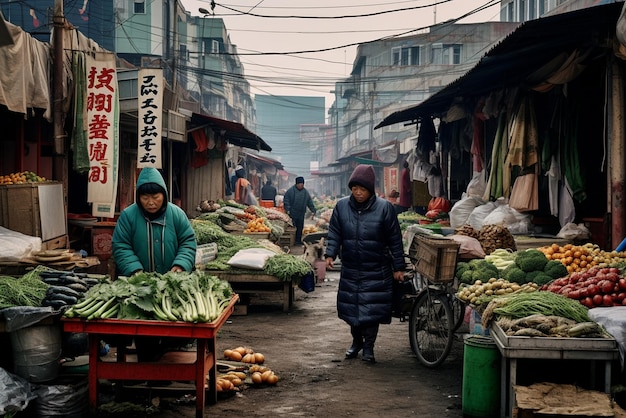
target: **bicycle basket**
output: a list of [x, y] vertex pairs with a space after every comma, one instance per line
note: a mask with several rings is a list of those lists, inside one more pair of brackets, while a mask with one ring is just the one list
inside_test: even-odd
[[414, 236], [409, 252], [415, 260], [415, 267], [418, 272], [434, 283], [443, 283], [452, 281], [454, 277], [460, 244], [453, 240], [446, 238], [437, 238], [419, 234]]

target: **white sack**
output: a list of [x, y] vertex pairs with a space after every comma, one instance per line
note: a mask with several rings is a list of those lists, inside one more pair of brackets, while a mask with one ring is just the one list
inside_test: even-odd
[[41, 251], [42, 241], [40, 237], [34, 237], [1, 227], [0, 228], [0, 261], [17, 261], [30, 256], [37, 252]]
[[277, 254], [270, 250], [262, 248], [251, 248], [241, 250], [231, 257], [227, 263], [230, 267], [257, 270], [262, 270], [264, 267], [267, 260]]

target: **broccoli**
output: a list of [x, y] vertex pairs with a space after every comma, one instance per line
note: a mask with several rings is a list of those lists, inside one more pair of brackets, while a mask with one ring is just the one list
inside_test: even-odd
[[526, 272], [539, 271], [543, 271], [544, 268], [548, 261], [544, 254], [540, 251], [536, 249], [529, 249], [527, 250], [518, 252], [515, 258], [515, 263], [522, 271]]
[[526, 283], [526, 273], [519, 268], [516, 264], [512, 264], [501, 272], [501, 277], [510, 282], [513, 283], [523, 284]]
[[487, 269], [478, 269], [476, 270], [472, 270], [472, 278], [473, 282], [472, 283], [478, 280], [482, 281], [484, 283], [488, 282], [491, 278], [497, 278], [497, 275], [493, 275], [492, 271]]
[[552, 278], [552, 279], [556, 279], [567, 276], [569, 274], [565, 265], [557, 260], [549, 260], [546, 264], [544, 268], [543, 272]]
[[464, 271], [460, 278], [460, 281], [463, 283], [469, 284], [473, 284], [472, 275], [473, 271], [470, 269], [468, 269]]
[[470, 267], [468, 263], [466, 262], [459, 261], [457, 264], [455, 273], [455, 277], [460, 278], [461, 278], [463, 274], [465, 271], [470, 270]]
[[532, 281], [538, 285], [541, 286], [550, 282], [554, 280], [552, 277], [543, 272], [538, 272], [538, 274], [534, 277]]

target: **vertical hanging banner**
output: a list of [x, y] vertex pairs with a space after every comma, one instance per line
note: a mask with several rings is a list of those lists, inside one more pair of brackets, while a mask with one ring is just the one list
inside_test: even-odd
[[137, 167], [151, 167], [159, 169], [162, 168], [161, 147], [162, 117], [163, 87], [163, 73], [162, 69], [140, 69], [138, 75], [138, 154]]
[[113, 218], [115, 214], [115, 205], [117, 193], [119, 146], [119, 99], [115, 55], [111, 53], [96, 53], [92, 55], [87, 54], [85, 67], [87, 84], [87, 116], [89, 168], [88, 183], [88, 195], [87, 200], [92, 203], [92, 214], [96, 216]]
[[393, 190], [400, 191], [399, 187], [398, 168], [396, 167], [384, 167], [384, 190], [385, 196]]

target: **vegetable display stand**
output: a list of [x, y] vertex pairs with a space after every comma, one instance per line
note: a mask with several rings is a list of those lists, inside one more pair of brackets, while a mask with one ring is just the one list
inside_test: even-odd
[[[98, 387], [98, 379], [123, 380], [163, 380], [194, 381], [196, 390], [196, 417], [203, 417], [207, 394], [205, 383], [208, 375], [208, 402], [214, 405], [217, 401], [216, 378], [216, 336], [218, 331], [232, 313], [239, 298], [235, 293], [229, 304], [215, 321], [208, 323], [173, 322], [152, 320], [132, 320], [112, 319], [91, 321], [73, 318], [62, 318], [64, 332], [87, 333], [89, 337], [89, 405], [93, 417], [97, 411]], [[104, 362], [99, 359], [100, 340], [107, 335], [151, 336], [160, 337], [172, 337], [198, 339], [195, 363], [136, 362], [128, 362], [123, 352], [118, 351], [117, 362]]]
[[240, 274], [227, 271], [211, 270], [206, 272], [229, 282], [236, 293], [241, 294], [262, 294], [277, 295], [281, 298], [283, 312], [289, 312], [293, 304], [294, 296], [294, 283], [290, 280], [285, 281], [271, 275], [251, 273], [249, 274]]
[[612, 361], [618, 359], [619, 353], [616, 340], [612, 338], [576, 338], [509, 336], [495, 323], [490, 326], [491, 335], [502, 357], [501, 371], [501, 398], [500, 417], [512, 417], [515, 404], [515, 387], [517, 383], [518, 367], [518, 360], [522, 359], [541, 360], [550, 360], [553, 365], [556, 360], [575, 360], [590, 361], [592, 369], [596, 364], [604, 364], [604, 385], [603, 390], [610, 394]]

